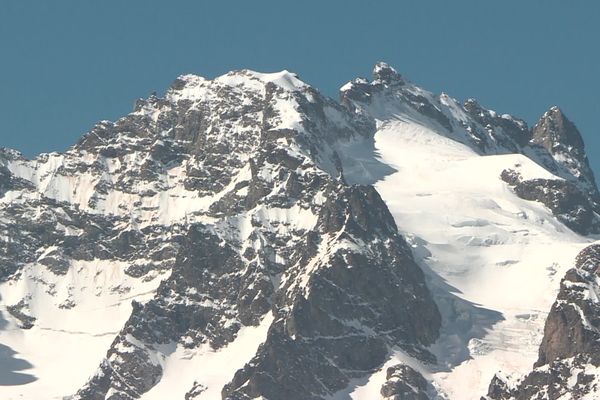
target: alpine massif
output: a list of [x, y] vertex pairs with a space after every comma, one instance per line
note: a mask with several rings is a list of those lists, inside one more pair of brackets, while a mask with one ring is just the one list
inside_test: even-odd
[[0, 151], [0, 396], [4, 399], [142, 400], [243, 399], [294, 400], [339, 399], [592, 399], [600, 397], [600, 246], [593, 243], [600, 231], [600, 198], [579, 132], [558, 107], [551, 108], [531, 130], [523, 120], [486, 109], [471, 99], [462, 104], [445, 94], [435, 95], [408, 82], [387, 64], [378, 63], [371, 80], [357, 79], [342, 87], [339, 102], [326, 97], [288, 71], [268, 75], [242, 69], [210, 80], [194, 75], [179, 76], [164, 95], [136, 101], [134, 111], [115, 122], [101, 121], [65, 153], [43, 154], [30, 161], [14, 150]]

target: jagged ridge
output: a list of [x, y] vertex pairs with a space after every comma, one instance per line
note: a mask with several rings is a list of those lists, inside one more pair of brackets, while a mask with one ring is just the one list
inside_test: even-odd
[[[209, 81], [189, 74], [177, 79], [162, 99], [154, 95], [136, 103], [134, 112], [115, 122], [102, 121], [65, 154], [48, 154], [29, 162], [13, 151], [4, 151], [1, 158], [0, 192], [3, 196], [3, 228], [14, 236], [3, 243], [7, 250], [1, 278], [9, 282], [29, 279], [48, 292], [51, 303], [64, 312], [81, 307], [72, 285], [58, 293], [51, 294], [83, 262], [99, 260], [121, 265], [127, 280], [104, 290], [120, 300], [142, 282], [152, 294], [136, 303], [93, 378], [75, 396], [84, 399], [136, 399], [159, 383], [172, 345], [182, 349], [225, 348], [246, 328], [260, 326], [271, 314], [274, 319], [253, 359], [241, 361], [238, 372], [219, 381], [220, 387], [190, 382], [187, 397], [213, 396], [223, 390], [223, 398], [324, 398], [382, 367], [394, 345], [421, 360], [435, 362], [424, 347], [436, 341], [441, 318], [422, 275], [383, 201], [372, 187], [352, 184], [374, 182], [392, 171], [373, 154], [373, 134], [386, 114], [397, 112], [415, 121], [437, 127], [439, 134], [468, 146], [480, 154], [523, 153], [555, 173], [557, 178], [538, 183], [544, 188], [567, 182], [585, 209], [584, 223], [594, 217], [596, 189], [576, 128], [553, 109], [530, 131], [522, 120], [486, 110], [471, 99], [462, 105], [446, 95], [436, 96], [413, 85], [384, 63], [376, 65], [373, 82], [357, 79], [342, 88], [341, 104], [324, 97], [290, 73], [262, 74], [250, 71], [237, 71]], [[24, 329], [33, 327], [42, 315], [30, 304], [32, 292], [9, 309]], [[553, 207], [544, 190], [521, 190], [517, 184], [514, 192], [525, 199], [543, 201], [560, 220], [565, 210]], [[408, 370], [394, 376], [400, 391], [404, 374], [412, 381], [419, 380]], [[594, 224], [569, 226], [583, 233], [593, 231]], [[46, 234], [40, 235], [39, 221], [43, 221]]]

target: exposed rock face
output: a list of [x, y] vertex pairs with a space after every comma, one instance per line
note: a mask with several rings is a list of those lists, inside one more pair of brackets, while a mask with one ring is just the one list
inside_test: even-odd
[[374, 68], [372, 81], [362, 78], [355, 79], [341, 88], [341, 104], [356, 113], [379, 120], [385, 120], [394, 115], [402, 115], [432, 129], [441, 135], [467, 145], [479, 154], [493, 154], [522, 153], [558, 176], [574, 182], [583, 192], [596, 199], [598, 195], [594, 178], [588, 163], [580, 133], [556, 106], [548, 111], [531, 130], [526, 122], [508, 114], [501, 114], [483, 107], [475, 99], [469, 99], [462, 104], [444, 93], [438, 95], [428, 92], [409, 82], [387, 64], [381, 62]]
[[488, 398], [502, 400], [513, 399], [517, 400], [534, 399], [563, 399], [594, 398], [600, 395], [600, 380], [596, 370], [600, 365], [600, 306], [598, 302], [600, 291], [600, 245], [594, 244], [581, 251], [577, 258], [574, 268], [568, 271], [561, 283], [559, 294], [547, 318], [542, 342], [539, 351], [539, 357], [532, 372], [516, 382], [510, 383], [496, 375], [490, 386]]
[[[233, 340], [241, 326], [258, 324], [268, 311], [276, 316], [264, 343], [253, 360], [237, 373], [223, 391], [223, 398], [253, 398], [258, 397], [299, 399], [322, 398], [346, 387], [351, 379], [373, 372], [386, 360], [389, 345], [401, 345], [415, 351], [435, 340], [441, 319], [423, 278], [385, 205], [372, 187], [348, 186], [318, 169], [319, 164], [341, 174], [340, 165], [327, 159], [326, 147], [352, 133], [348, 128], [354, 122], [356, 133], [370, 126], [359, 118], [341, 114], [349, 123], [343, 130], [329, 123], [326, 101], [310, 90], [313, 102], [295, 93], [285, 95], [300, 97], [298, 104], [306, 121], [293, 129], [277, 129], [277, 119], [282, 117], [269, 102], [271, 90], [281, 90], [266, 84], [264, 109], [240, 111], [241, 115], [260, 111], [264, 116], [258, 127], [258, 143], [247, 140], [252, 156], [247, 162], [248, 176], [231, 184], [222, 163], [244, 168], [226, 160], [234, 154], [229, 148], [217, 149], [213, 141], [201, 154], [222, 151], [218, 171], [193, 176], [212, 178], [217, 172], [222, 182], [208, 190], [202, 180], [194, 180], [193, 188], [203, 191], [220, 190], [230, 184], [234, 189], [209, 206], [208, 214], [221, 219], [210, 228], [192, 225], [183, 239], [170, 277], [160, 285], [154, 299], [144, 305], [134, 305], [132, 316], [113, 344], [99, 372], [78, 394], [79, 398], [135, 398], [150, 389], [161, 376], [159, 346], [174, 342], [191, 349], [206, 342], [218, 349]], [[268, 215], [270, 209], [305, 211], [315, 221], [304, 229], [297, 228], [303, 222], [293, 219], [286, 222], [285, 235]], [[247, 219], [252, 226], [250, 235], [242, 244], [228, 239], [221, 225], [231, 225], [241, 218]], [[229, 118], [240, 119], [228, 104]], [[324, 133], [313, 137], [311, 131]]]
[[387, 369], [386, 374], [386, 382], [381, 389], [381, 395], [386, 400], [429, 400], [427, 393], [429, 384], [421, 374], [409, 366], [402, 364], [398, 364]]
[[406, 83], [400, 74], [391, 66], [384, 62], [378, 62], [374, 67], [372, 74], [373, 75], [373, 79], [387, 85], [394, 85], [401, 86]]
[[549, 111], [545, 113], [537, 124], [533, 127], [532, 131], [533, 135], [532, 139], [534, 143], [540, 144], [551, 152], [555, 153], [561, 151], [567, 151], [571, 152], [575, 155], [583, 155], [584, 144], [580, 134], [574, 124], [568, 120], [559, 107], [554, 106]]
[[[523, 147], [527, 145], [531, 138], [531, 133], [527, 126], [526, 122], [508, 115], [504, 115], [500, 116], [495, 112], [484, 108], [473, 99], [468, 99], [463, 105], [465, 111], [477, 122], [483, 127], [489, 136], [494, 138], [504, 147], [517, 152]], [[471, 125], [468, 127], [472, 132], [477, 130], [476, 126]]]
[[20, 302], [16, 304], [11, 306], [7, 306], [7, 311], [15, 318], [20, 321], [20, 327], [23, 329], [29, 329], [33, 327], [35, 322], [36, 318], [29, 315], [27, 309], [28, 309], [28, 305], [25, 300], [21, 300]]
[[586, 248], [578, 255], [574, 268], [569, 270], [561, 283], [561, 287], [556, 301], [547, 319], [544, 338], [540, 347], [540, 353], [536, 366], [544, 365], [558, 359], [569, 358], [581, 354], [590, 354], [595, 365], [600, 365], [600, 334], [598, 330], [600, 326], [600, 307], [595, 296], [600, 275], [600, 245], [591, 245]]
[[518, 172], [513, 170], [504, 170], [500, 177], [510, 185], [518, 196], [524, 199], [543, 203], [562, 222], [572, 230], [584, 235], [600, 232], [600, 198], [594, 177], [589, 165], [581, 136], [576, 127], [566, 117], [558, 107], [553, 107], [543, 115], [539, 122], [532, 129], [530, 147], [524, 146], [522, 151], [562, 179], [541, 179], [523, 180]]
[[[462, 105], [446, 95], [436, 96], [411, 84], [386, 63], [377, 64], [371, 82], [360, 78], [343, 87], [341, 104], [327, 98], [286, 71], [272, 75], [240, 70], [211, 80], [192, 75], [179, 76], [162, 98], [155, 95], [137, 101], [133, 112], [115, 122], [101, 121], [66, 153], [43, 154], [31, 162], [8, 148], [0, 151], [0, 282], [23, 289], [21, 298], [6, 303], [7, 314], [19, 329], [45, 328], [42, 311], [63, 316], [93, 304], [127, 313], [109, 333], [111, 341], [105, 356], [72, 398], [84, 400], [135, 400], [153, 391], [165, 377], [165, 365], [176, 355], [222, 354], [249, 330], [260, 334], [255, 349], [215, 384], [200, 373], [185, 382], [184, 399], [326, 399], [379, 371], [397, 349], [419, 361], [436, 363], [427, 347], [436, 341], [442, 319], [408, 246], [378, 192], [370, 185], [394, 170], [374, 154], [374, 134], [384, 115], [400, 113], [443, 136], [467, 145], [476, 154], [523, 153], [544, 160], [563, 180], [524, 180], [508, 170], [502, 177], [520, 197], [544, 203], [562, 223], [581, 233], [597, 232], [593, 177], [585, 172], [587, 161], [566, 118], [529, 130], [523, 121], [487, 110], [471, 99]], [[589, 331], [577, 326], [577, 313], [565, 309], [547, 324], [573, 340], [551, 339], [540, 353], [540, 363], [568, 363], [595, 351]], [[436, 392], [417, 370], [401, 364], [389, 368], [380, 395], [387, 399], [429, 399]], [[490, 393], [494, 396], [513, 396], [510, 387], [499, 377]], [[459, 306], [444, 304], [457, 324], [470, 325], [470, 319], [461, 321]], [[564, 164], [566, 152], [575, 161]]]
[[[276, 292], [274, 307], [275, 321], [258, 353], [224, 390], [224, 397], [230, 399], [242, 399], [258, 397], [296, 399], [320, 399], [345, 388], [351, 380], [378, 369], [386, 359], [389, 345], [400, 345], [413, 353], [422, 351], [419, 346], [431, 344], [437, 336], [440, 317], [423, 283], [423, 275], [412, 259], [409, 248], [397, 234], [393, 220], [375, 190], [366, 186], [337, 190], [337, 198], [329, 196], [317, 225], [319, 242], [311, 243], [294, 266], [283, 275], [281, 288]], [[373, 331], [386, 333], [381, 335], [373, 335]]]
[[546, 112], [532, 129], [532, 143], [540, 145], [550, 153], [560, 166], [564, 168], [580, 183], [582, 187], [594, 197], [594, 201], [598, 201], [598, 193], [593, 173], [591, 169], [585, 152], [584, 143], [580, 133], [576, 127], [564, 114], [560, 108], [553, 107]]
[[504, 181], [511, 185], [515, 193], [520, 197], [527, 200], [540, 202], [550, 209], [553, 214], [562, 222], [567, 226], [574, 231], [584, 235], [600, 232], [600, 220], [595, 211], [595, 206], [589, 198], [573, 183], [565, 180], [553, 179], [539, 179], [523, 180], [517, 171], [508, 169], [502, 172], [501, 177]]
[[[177, 343], [187, 348], [194, 348], [205, 342], [210, 343], [214, 348], [218, 348], [234, 339], [242, 321], [251, 325], [269, 309], [268, 297], [273, 290], [269, 280], [254, 289], [248, 290], [249, 282], [245, 282], [244, 277], [260, 281], [260, 276], [243, 275], [243, 264], [239, 255], [231, 246], [222, 244], [221, 239], [211, 234], [203, 225], [191, 225], [184, 236], [170, 277], [161, 283], [154, 298], [145, 304], [134, 303], [132, 315], [113, 343], [97, 375], [78, 393], [84, 399], [107, 398], [137, 398], [157, 383], [163, 371], [158, 362], [157, 347]], [[243, 298], [251, 295], [251, 301], [243, 302]], [[223, 327], [225, 321], [237, 321]], [[234, 312], [237, 305], [241, 310]], [[115, 394], [108, 396], [109, 391]], [[242, 318], [236, 318], [238, 313]]]
[[538, 201], [546, 205], [559, 220], [578, 233], [586, 234], [599, 232], [600, 196], [584, 150], [583, 142], [577, 129], [564, 115], [558, 107], [554, 107], [544, 114], [538, 123], [530, 130], [524, 121], [507, 114], [500, 115], [483, 107], [471, 98], [462, 104], [444, 94], [436, 96], [409, 83], [387, 64], [379, 63], [373, 73], [373, 82], [358, 78], [343, 87], [341, 93], [341, 103], [357, 114], [384, 120], [397, 113], [408, 117], [452, 139], [467, 145], [482, 154], [521, 153], [531, 158], [561, 179], [507, 181], [508, 176], [503, 174], [502, 179], [512, 185], [518, 196], [531, 201]]
[[[16, 279], [21, 273], [43, 286], [52, 297], [64, 296], [54, 289], [82, 269], [73, 266], [100, 260], [123, 266], [127, 281], [109, 289], [116, 296], [126, 295], [136, 283], [157, 282], [154, 294], [145, 301], [133, 301], [132, 313], [113, 341], [97, 371], [75, 395], [75, 399], [136, 399], [152, 389], [163, 377], [163, 362], [174, 349], [222, 348], [236, 339], [241, 328], [257, 326], [271, 314], [275, 317], [257, 354], [223, 388], [223, 398], [324, 398], [349, 385], [351, 380], [373, 373], [387, 360], [391, 346], [398, 346], [420, 357], [431, 357], [424, 349], [437, 338], [441, 318], [411, 253], [379, 195], [371, 186], [351, 185], [337, 148], [348, 143], [372, 143], [376, 121], [365, 115], [354, 113], [325, 97], [287, 72], [272, 75], [240, 70], [211, 81], [192, 75], [178, 77], [163, 99], [153, 95], [136, 103], [134, 112], [115, 122], [101, 121], [67, 153], [43, 155], [32, 162], [6, 150], [0, 159], [0, 193], [19, 193], [18, 201], [2, 208], [2, 227], [13, 235], [3, 243], [2, 279]], [[24, 303], [15, 305], [12, 315], [28, 329], [37, 322]], [[64, 311], [78, 307], [78, 295], [72, 287], [65, 298], [55, 300]], [[185, 396], [191, 399], [213, 389], [200, 376]], [[387, 84], [403, 85], [400, 77], [381, 67], [378, 78]]]
[[387, 99], [392, 104], [401, 104], [409, 106], [421, 115], [432, 119], [442, 127], [452, 133], [454, 129], [447, 115], [443, 113], [437, 100], [429, 98], [428, 93], [422, 93], [412, 85], [407, 83], [396, 70], [385, 63], [378, 63], [373, 70], [373, 81], [370, 82], [365, 79], [361, 78], [355, 80], [343, 87], [341, 93], [341, 103], [354, 111], [366, 110], [371, 106], [379, 104], [382, 99]]

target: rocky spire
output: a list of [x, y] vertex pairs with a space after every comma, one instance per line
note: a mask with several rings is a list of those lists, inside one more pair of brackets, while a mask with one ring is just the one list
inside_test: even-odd
[[549, 152], [559, 164], [566, 168], [578, 181], [584, 183], [590, 193], [598, 194], [595, 179], [587, 158], [582, 137], [578, 129], [565, 115], [559, 107], [553, 106], [542, 116], [538, 122], [532, 129], [532, 137], [531, 142], [541, 146]]
[[546, 112], [532, 129], [533, 136], [532, 141], [543, 146], [554, 155], [558, 152], [563, 152], [566, 150], [574, 155], [584, 155], [584, 145], [583, 140], [576, 126], [567, 118], [559, 107], [554, 106]]
[[384, 62], [378, 62], [374, 67], [372, 74], [375, 81], [379, 81], [385, 84], [399, 84], [401, 85], [405, 83], [400, 74], [391, 66]]

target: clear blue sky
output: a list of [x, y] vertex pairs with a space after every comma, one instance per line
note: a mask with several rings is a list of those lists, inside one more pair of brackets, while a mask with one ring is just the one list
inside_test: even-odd
[[0, 145], [18, 149], [30, 157], [40, 152], [66, 149], [99, 119], [115, 119], [129, 112], [136, 98], [144, 97], [154, 90], [162, 92], [179, 74], [193, 72], [210, 78], [233, 69], [249, 68], [261, 71], [291, 70], [323, 92], [337, 99], [337, 89], [345, 82], [358, 76], [369, 76], [373, 64], [380, 59], [393, 65], [408, 79], [434, 92], [444, 91], [461, 100], [473, 96], [489, 108], [519, 116], [532, 123], [551, 105], [558, 104], [582, 131], [596, 176], [600, 177], [600, 134], [597, 121], [600, 117], [600, 1], [522, 0], [484, 1], [480, 0], [344, 1], [133, 1], [51, 1], [5, 0], [0, 5]]

